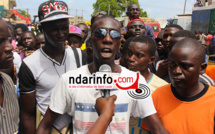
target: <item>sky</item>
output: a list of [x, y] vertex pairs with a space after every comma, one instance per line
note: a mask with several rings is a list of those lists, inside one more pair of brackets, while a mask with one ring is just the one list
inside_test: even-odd
[[[158, 18], [163, 18], [167, 19], [176, 17], [179, 14], [183, 14], [185, 0], [139, 0], [140, 7], [149, 14], [147, 16], [153, 19]], [[92, 14], [94, 10], [93, 9], [93, 3], [97, 2], [95, 1], [97, 0], [61, 0], [68, 4], [70, 11], [69, 10], [70, 15], [76, 16], [74, 15], [82, 16], [83, 13], [84, 20], [90, 20]], [[41, 3], [45, 1], [46, 0], [16, 0], [17, 7], [16, 5], [15, 9], [20, 9], [24, 10], [29, 9], [29, 12], [31, 16], [32, 16], [38, 13], [38, 8]], [[186, 8], [185, 13], [188, 14], [192, 13], [192, 6], [195, 2], [197, 0], [186, 0]]]

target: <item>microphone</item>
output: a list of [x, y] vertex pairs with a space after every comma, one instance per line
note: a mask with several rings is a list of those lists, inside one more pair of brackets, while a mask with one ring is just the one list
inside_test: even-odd
[[[99, 72], [110, 73], [112, 72], [111, 67], [109, 65], [105, 64], [104, 64], [100, 66], [99, 71]], [[110, 96], [110, 89], [106, 89], [104, 90], [104, 94], [103, 98], [106, 98]]]

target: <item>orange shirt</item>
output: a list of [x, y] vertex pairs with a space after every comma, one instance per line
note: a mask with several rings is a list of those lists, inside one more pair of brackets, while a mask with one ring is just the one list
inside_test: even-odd
[[205, 72], [209, 77], [215, 81], [215, 65], [208, 65]]
[[[200, 93], [192, 98], [191, 100], [187, 101], [181, 101], [185, 98], [180, 98], [175, 91], [173, 87], [172, 88], [170, 84], [164, 86], [157, 89], [152, 95], [153, 101], [158, 114], [165, 128], [172, 134], [213, 134], [214, 132], [214, 126], [215, 104], [215, 87], [205, 85], [205, 89]], [[143, 123], [141, 127], [146, 128], [145, 123]]]

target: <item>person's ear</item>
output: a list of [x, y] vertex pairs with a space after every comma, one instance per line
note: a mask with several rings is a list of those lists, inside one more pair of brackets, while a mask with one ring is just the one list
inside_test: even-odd
[[154, 61], [155, 60], [155, 56], [151, 56], [149, 60], [149, 64], [152, 64]]
[[200, 74], [204, 74], [207, 66], [207, 63], [205, 62], [201, 64], [200, 70]]

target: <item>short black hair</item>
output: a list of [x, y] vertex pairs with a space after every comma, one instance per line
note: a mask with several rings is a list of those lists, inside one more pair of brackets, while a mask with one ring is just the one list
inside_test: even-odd
[[[127, 11], [129, 11], [129, 10], [132, 5], [136, 5], [140, 6], [136, 3], [132, 3], [128, 5], [130, 6], [127, 7]], [[139, 8], [140, 8], [140, 7], [139, 6]]]
[[167, 25], [165, 28], [165, 29], [168, 28], [172, 27], [177, 28], [180, 30], [184, 30], [183, 29], [180, 25], [174, 24], [169, 24], [171, 25]]
[[14, 28], [14, 30], [19, 29], [17, 28], [21, 28], [23, 33], [27, 31], [28, 31], [28, 27], [26, 25], [22, 24], [16, 24]]
[[87, 27], [88, 29], [88, 26], [84, 23], [79, 23], [76, 25], [74, 25], [78, 27], [78, 25], [83, 25]]
[[99, 21], [101, 19], [106, 18], [110, 18], [114, 20], [119, 24], [119, 25], [121, 29], [121, 25], [119, 21], [117, 20], [112, 16], [108, 15], [105, 15], [101, 17], [95, 20], [95, 21], [92, 25], [91, 23], [92, 28], [91, 26], [91, 32], [93, 32], [92, 29], [93, 31], [93, 27], [95, 23], [95, 22]]
[[149, 49], [148, 50], [149, 56], [155, 56], [156, 48], [156, 44], [154, 40], [150, 37], [145, 35], [141, 35], [143, 36], [138, 36], [133, 38], [131, 41], [132, 42], [138, 42], [147, 44]]
[[40, 32], [38, 33], [37, 33], [36, 37], [41, 36], [39, 35], [44, 35], [44, 34]]
[[194, 34], [191, 32], [187, 30], [179, 30], [181, 31], [177, 31], [174, 35], [173, 33], [172, 38], [175, 37], [185, 37], [195, 39], [197, 39], [195, 35], [196, 34]]
[[121, 53], [124, 54], [125, 54], [128, 49], [129, 45], [134, 37], [129, 37], [126, 41], [121, 47], [123, 47], [121, 49]]
[[107, 15], [107, 13], [103, 11], [99, 12], [98, 12], [94, 14], [93, 15], [91, 18], [91, 28], [93, 24], [95, 22], [95, 18], [99, 15], [103, 15], [103, 16]]
[[195, 51], [196, 53], [194, 54], [196, 54], [201, 62], [202, 63], [206, 62], [205, 61], [205, 48], [203, 46], [198, 40], [190, 38], [185, 38], [181, 40], [175, 44], [172, 48], [172, 50], [176, 47], [180, 48], [185, 47], [183, 48], [195, 49], [194, 53]]

